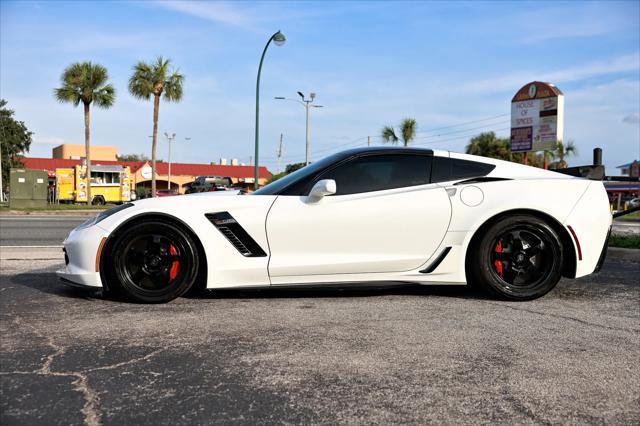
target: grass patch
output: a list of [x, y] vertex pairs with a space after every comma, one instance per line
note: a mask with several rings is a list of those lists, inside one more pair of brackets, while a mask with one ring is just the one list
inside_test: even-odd
[[635, 249], [640, 249], [640, 235], [628, 235], [624, 236], [612, 235], [609, 240], [609, 246], [612, 247], [628, 248]]
[[636, 221], [640, 220], [640, 211], [637, 211], [620, 217], [615, 219], [617, 221], [623, 221], [627, 220], [632, 221]]

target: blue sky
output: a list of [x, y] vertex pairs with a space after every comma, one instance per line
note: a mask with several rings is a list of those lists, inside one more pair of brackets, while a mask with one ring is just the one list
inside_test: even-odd
[[[263, 69], [261, 96], [261, 163], [276, 170], [276, 149], [281, 132], [284, 136], [283, 165], [304, 160], [304, 109], [296, 103], [273, 100], [274, 96], [295, 97], [296, 91], [317, 92], [317, 102], [326, 108], [311, 110], [311, 160], [345, 148], [365, 145], [368, 134], [377, 145], [381, 127], [411, 116], [418, 120], [419, 132], [415, 145], [462, 152], [470, 137], [486, 129], [508, 136], [511, 97], [524, 84], [535, 79], [555, 83], [565, 94], [565, 140], [573, 139], [581, 152], [570, 164], [590, 164], [592, 147], [602, 146], [609, 175], [618, 172], [612, 168], [640, 156], [640, 2], [363, 2], [317, 2], [68, 1], [1, 1], [0, 6], [0, 94], [35, 133], [30, 156], [50, 156], [51, 148], [60, 143], [83, 143], [83, 111], [55, 101], [51, 95], [64, 68], [72, 62], [88, 60], [106, 65], [117, 91], [116, 105], [110, 110], [92, 110], [92, 144], [116, 145], [121, 153], [150, 153], [153, 105], [130, 97], [126, 84], [133, 64], [139, 60], [152, 61], [158, 54], [170, 58], [185, 76], [184, 100], [178, 104], [161, 104], [159, 132], [176, 132], [173, 161], [208, 162], [230, 157], [248, 163], [254, 147], [255, 80], [258, 60], [267, 38], [279, 29], [288, 37], [284, 47], [270, 46]], [[167, 143], [161, 138], [158, 157], [166, 159]]]

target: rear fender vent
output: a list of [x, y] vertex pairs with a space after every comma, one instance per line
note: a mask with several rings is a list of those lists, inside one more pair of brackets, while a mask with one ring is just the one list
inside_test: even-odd
[[204, 215], [222, 234], [244, 257], [265, 257], [266, 254], [259, 245], [228, 212], [221, 212], [217, 213], [208, 213]]

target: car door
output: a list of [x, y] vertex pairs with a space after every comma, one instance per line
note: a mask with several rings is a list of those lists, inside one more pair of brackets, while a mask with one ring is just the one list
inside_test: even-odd
[[[367, 273], [406, 271], [420, 267], [437, 249], [446, 233], [451, 215], [451, 205], [446, 190], [436, 184], [429, 183], [431, 156], [410, 154], [359, 155], [322, 172], [310, 179], [302, 195], [279, 195], [268, 214], [266, 225], [270, 250], [269, 273], [272, 277], [288, 276]], [[313, 202], [307, 195], [313, 184], [323, 179], [333, 179], [336, 183], [336, 193]]]

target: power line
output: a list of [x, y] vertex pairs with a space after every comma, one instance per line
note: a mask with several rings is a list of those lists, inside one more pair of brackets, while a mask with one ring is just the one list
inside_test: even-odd
[[510, 116], [510, 113], [506, 114], [502, 114], [482, 119], [475, 120], [447, 126], [429, 129], [427, 130], [419, 131], [416, 133], [425, 133], [456, 127], [458, 127], [469, 124], [474, 124], [479, 122], [488, 121], [498, 118], [504, 117], [506, 116]]
[[[469, 121], [451, 125], [439, 127], [417, 132], [415, 133], [426, 133], [458, 127], [494, 120], [503, 117], [510, 116], [510, 113], [507, 113]], [[369, 135], [356, 138], [348, 142], [330, 147], [325, 148], [314, 151], [314, 155], [337, 150], [341, 148], [354, 147], [358, 145], [358, 142], [366, 140], [369, 142], [371, 138], [381, 139], [380, 135]], [[419, 140], [437, 138], [448, 135], [483, 129], [490, 126], [505, 124], [511, 121], [506, 120], [493, 123], [488, 123], [482, 126], [465, 129], [456, 130], [451, 132], [441, 133], [436, 135], [420, 136], [413, 139]], [[464, 138], [474, 135], [467, 135], [459, 137], [442, 140], [435, 140], [430, 142], [426, 144], [444, 142]], [[302, 157], [295, 155], [281, 157], [282, 160], [289, 161]], [[493, 131], [499, 131], [509, 129], [509, 128], [494, 129]], [[414, 144], [412, 145], [425, 145], [423, 144]], [[492, 131], [490, 128], [485, 131]], [[270, 160], [274, 157], [268, 157]]]
[[[414, 144], [411, 145], [413, 146], [429, 145], [432, 144], [441, 143], [462, 139], [464, 139], [475, 136], [474, 134], [469, 134], [467, 135], [463, 135], [452, 138], [436, 140], [432, 141]], [[508, 130], [512, 127], [505, 127], [503, 128], [488, 130], [489, 131], [497, 132], [505, 130]]]
[[485, 128], [489, 126], [500, 125], [508, 123], [510, 123], [510, 121], [502, 121], [500, 122], [492, 123], [477, 127], [473, 128], [457, 130], [455, 131], [443, 133], [435, 135], [416, 137], [413, 139], [426, 139], [444, 136], [452, 134], [460, 133], [468, 131], [472, 131], [481, 129]]
[[[476, 135], [475, 133], [470, 133], [450, 138], [438, 139], [426, 142], [411, 144], [411, 146], [419, 146], [446, 143], [458, 140], [466, 139], [472, 137]], [[287, 161], [295, 162], [303, 157], [299, 155], [297, 156], [293, 156], [287, 157]], [[504, 128], [490, 129], [485, 130], [487, 131], [499, 132], [501, 131], [510, 129], [510, 127], [502, 127]], [[473, 131], [477, 129], [466, 129], [466, 131]], [[447, 134], [461, 133], [459, 132], [450, 132]]]

